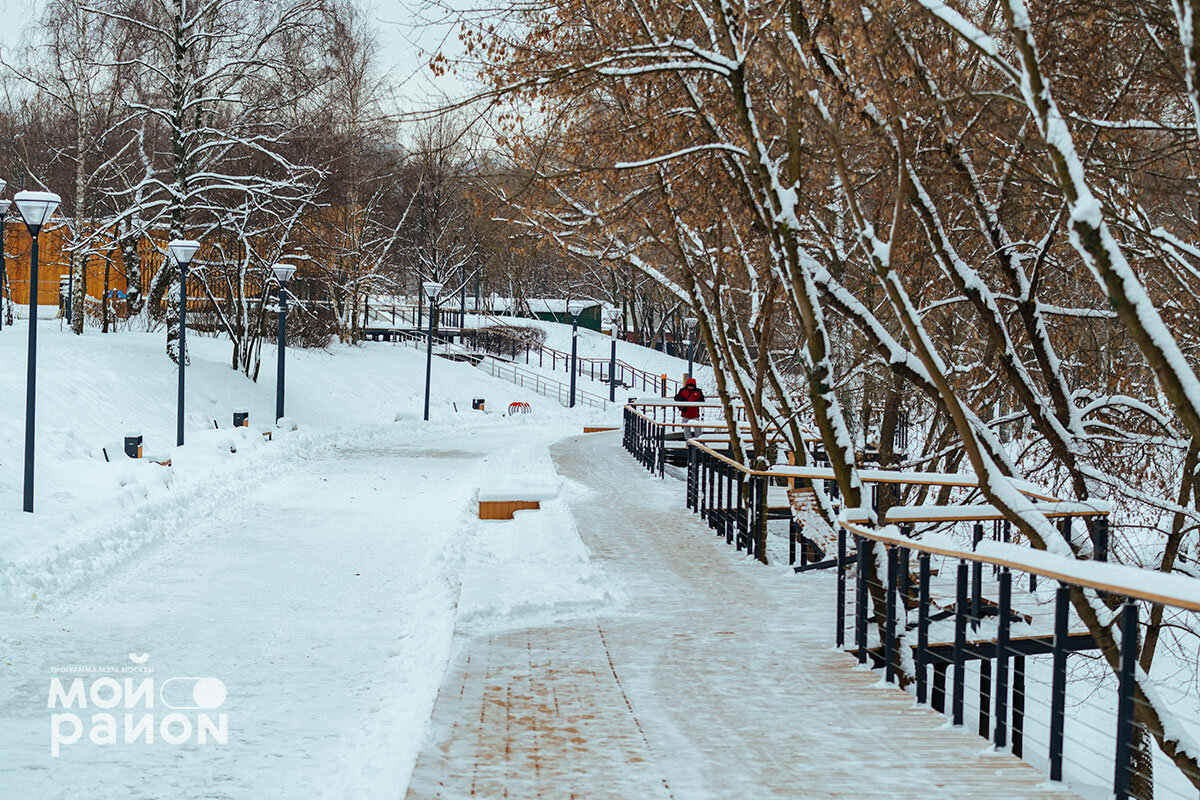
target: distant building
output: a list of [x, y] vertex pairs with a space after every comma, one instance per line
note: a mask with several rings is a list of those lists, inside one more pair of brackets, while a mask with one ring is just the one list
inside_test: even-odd
[[[572, 320], [568, 308], [568, 301], [564, 299], [529, 299], [516, 304], [513, 299], [492, 295], [488, 301], [493, 313], [499, 316], [531, 317], [544, 321], [571, 324]], [[586, 304], [578, 315], [578, 323], [580, 327], [600, 332], [604, 323], [602, 305], [598, 302], [586, 300], [572, 301]]]

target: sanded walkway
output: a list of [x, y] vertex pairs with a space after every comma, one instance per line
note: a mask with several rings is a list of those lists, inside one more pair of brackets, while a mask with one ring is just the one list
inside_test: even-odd
[[409, 800], [476, 798], [620, 798], [624, 799], [689, 798], [1074, 798], [1062, 788], [1046, 788], [1044, 775], [1014, 758], [989, 752], [982, 738], [946, 726], [945, 716], [915, 707], [907, 693], [878, 686], [879, 674], [856, 670], [851, 658], [832, 649], [832, 576], [796, 576], [739, 559], [682, 507], [682, 484], [652, 478], [621, 450], [619, 432], [569, 439], [552, 450], [558, 472], [592, 490], [570, 502], [580, 533], [597, 563], [624, 589], [629, 602], [609, 615], [576, 617], [558, 625], [466, 639], [437, 700], [430, 739], [418, 760], [408, 793]]

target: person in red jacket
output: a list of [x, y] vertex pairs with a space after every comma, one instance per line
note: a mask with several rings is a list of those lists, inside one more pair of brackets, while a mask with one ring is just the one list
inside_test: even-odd
[[[697, 403], [704, 402], [706, 398], [703, 392], [698, 387], [695, 379], [689, 377], [682, 388], [678, 391], [674, 398], [675, 401]], [[682, 406], [679, 413], [685, 422], [697, 422], [701, 413], [699, 406]]]

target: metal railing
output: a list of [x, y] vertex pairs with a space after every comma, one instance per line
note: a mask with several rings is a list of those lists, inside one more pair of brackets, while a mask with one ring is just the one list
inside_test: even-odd
[[[836, 580], [824, 585], [834, 594], [835, 642], [864, 664], [882, 671], [884, 681], [913, 693], [917, 701], [949, 716], [953, 725], [971, 728], [997, 749], [1020, 757], [1087, 796], [1146, 799], [1196, 798], [1200, 779], [1194, 764], [1200, 753], [1200, 674], [1200, 579], [1110, 563], [1109, 509], [1104, 502], [1062, 502], [1044, 488], [1018, 482], [1017, 486], [1058, 530], [1072, 552], [1054, 555], [1025, 545], [999, 510], [987, 504], [894, 506], [884, 515], [885, 529], [868, 528], [866, 509], [841, 509], [824, 566], [836, 567]], [[778, 503], [785, 480], [832, 481], [830, 468], [783, 466], [752, 470], [733, 460], [727, 438], [703, 434], [687, 440], [686, 505], [730, 545], [765, 561], [768, 521], [788, 519], [791, 563], [804, 526], [791, 505]], [[627, 405], [624, 418], [624, 447], [652, 472], [663, 476], [673, 424]], [[944, 486], [969, 494], [979, 487], [975, 475], [862, 470], [863, 483]], [[940, 534], [923, 540], [911, 536], [915, 529]], [[1158, 647], [1142, 667], [1150, 640]]]
[[[452, 337], [435, 335], [433, 344], [434, 354], [444, 357], [458, 357], [495, 377], [506, 380], [545, 397], [552, 398], [566, 407], [570, 404], [570, 388], [568, 384], [542, 376], [513, 364], [497, 360], [489, 356], [482, 356], [454, 343]], [[428, 335], [413, 331], [394, 330], [386, 333], [372, 334], [419, 349], [426, 345]], [[602, 397], [576, 388], [576, 404], [607, 410], [608, 401]]]
[[[523, 369], [514, 364], [496, 360], [489, 356], [482, 359], [476, 366], [494, 376], [508, 380], [523, 388], [529, 389], [540, 395], [553, 398], [565, 406], [570, 404], [570, 385], [548, 378], [532, 371]], [[607, 399], [580, 389], [575, 390], [576, 404], [606, 410], [608, 403]]]
[[[1092, 562], [984, 539], [983, 520], [976, 521], [973, 545], [934, 544], [848, 522], [840, 524], [837, 593], [837, 642], [845, 646], [846, 585], [851, 567], [854, 571], [853, 651], [860, 663], [884, 668], [884, 681], [905, 685], [909, 664], [916, 701], [948, 714], [955, 726], [970, 726], [994, 745], [1045, 768], [1050, 778], [1086, 789], [1100, 780], [1110, 798], [1195, 798], [1200, 775], [1153, 744], [1159, 738], [1186, 749], [1198, 700], [1190, 689], [1198, 675], [1193, 654], [1200, 643], [1200, 580], [1107, 563], [1107, 511], [1064, 507], [1045, 509], [1071, 541], [1071, 520], [1080, 518], [1091, 542]], [[1158, 679], [1145, 673], [1138, 662], [1148, 620], [1169, 618], [1168, 628], [1156, 627], [1155, 637], [1171, 636], [1173, 647], [1155, 655]], [[1080, 617], [1080, 605], [1099, 621], [1100, 642]], [[911, 554], [917, 557], [916, 576], [910, 572]], [[1162, 714], [1183, 714], [1181, 719], [1162, 720]], [[999, 538], [1003, 523], [994, 525], [994, 538]], [[1085, 668], [1099, 659], [1100, 670]], [[906, 525], [917, 520], [910, 510]]]
[[[474, 346], [517, 361], [523, 357], [526, 365], [571, 373], [571, 357], [569, 353], [538, 343], [522, 340], [518, 337], [499, 334], [492, 331], [479, 331], [465, 326], [466, 320], [459, 309], [442, 308], [439, 312], [439, 326], [457, 329], [464, 342], [470, 340]], [[650, 392], [665, 397], [673, 397], [681, 387], [681, 381], [645, 370], [618, 358], [615, 372], [617, 383], [635, 391]], [[428, 322], [428, 309], [419, 309], [415, 306], [386, 305], [371, 308], [371, 315], [377, 323], [394, 328], [417, 329]], [[611, 358], [580, 357], [576, 358], [576, 376], [608, 384], [612, 373]], [[499, 327], [520, 328], [511, 320], [504, 320], [487, 312], [468, 309], [467, 315]], [[367, 326], [374, 330], [379, 330], [378, 326]]]

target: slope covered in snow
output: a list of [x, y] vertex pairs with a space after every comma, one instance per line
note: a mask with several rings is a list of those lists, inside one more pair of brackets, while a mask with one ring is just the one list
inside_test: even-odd
[[[287, 414], [300, 428], [266, 443], [260, 432], [272, 428], [275, 393], [273, 348], [266, 351], [258, 383], [229, 368], [229, 343], [215, 339], [190, 336], [191, 363], [187, 371], [186, 447], [174, 448], [177, 370], [162, 354], [162, 334], [86, 334], [80, 338], [45, 325], [39, 332], [35, 515], [21, 513], [23, 458], [26, 330], [21, 323], [0, 334], [0, 384], [0, 397], [9, 398], [0, 408], [0, 608], [27, 605], [34, 593], [61, 590], [114, 563], [177, 523], [171, 500], [205, 494], [212, 500], [240, 492], [296, 461], [337, 447], [366, 426], [421, 424], [425, 365], [423, 353], [390, 345], [336, 346], [327, 351], [288, 351]], [[433, 359], [431, 423], [454, 431], [485, 424], [517, 426], [552, 420], [597, 420], [601, 412], [581, 409], [570, 412], [550, 400], [491, 377], [469, 365]], [[132, 460], [122, 456], [122, 437], [133, 430], [144, 435], [146, 460]], [[530, 418], [501, 418], [510, 402], [528, 402], [534, 411]], [[233, 429], [232, 414], [238, 407], [250, 411], [250, 429]], [[472, 398], [485, 398], [488, 415], [470, 411]], [[152, 463], [170, 459], [171, 468]]]
[[[20, 512], [22, 404], [7, 404], [0, 411], [0, 652], [0, 795], [27, 798], [382, 798], [402, 795], [459, 627], [488, 630], [610, 606], [619, 599], [580, 542], [564, 502], [571, 489], [556, 477], [546, 447], [610, 416], [583, 409], [570, 411], [463, 364], [434, 359], [432, 421], [421, 421], [425, 358], [410, 349], [379, 344], [289, 354], [288, 413], [298, 426], [266, 442], [259, 430], [273, 412], [274, 381], [255, 384], [227, 367], [228, 343], [194, 338], [189, 373], [187, 446], [173, 448], [175, 368], [161, 355], [161, 335], [73, 336], [47, 330], [41, 349], [37, 514]], [[514, 492], [529, 483], [544, 497], [543, 510], [498, 524], [476, 520], [477, 492], [499, 478]], [[146, 437], [150, 453], [172, 459], [169, 467], [118, 455], [120, 433], [136, 425]], [[23, 367], [23, 329], [0, 334], [2, 363]], [[524, 400], [534, 412], [510, 416], [469, 411], [472, 397], [485, 397], [491, 410]], [[0, 392], [22, 397], [23, 369], [0, 371]], [[228, 422], [234, 407], [248, 408], [254, 428], [234, 430]]]
[[[670, 380], [680, 381], [687, 372], [687, 359], [672, 356], [654, 349], [623, 341], [617, 341], [617, 358], [656, 375], [666, 374]], [[506, 324], [537, 328], [546, 332], [546, 346], [568, 354], [571, 348], [571, 325], [526, 318], [500, 318]], [[579, 331], [579, 357], [609, 360], [611, 353], [611, 337], [582, 327]], [[699, 384], [707, 391], [713, 390], [713, 375], [711, 367], [704, 365], [695, 365], [693, 372]], [[696, 353], [702, 352], [703, 346], [698, 343]], [[472, 318], [468, 316], [469, 325]]]

